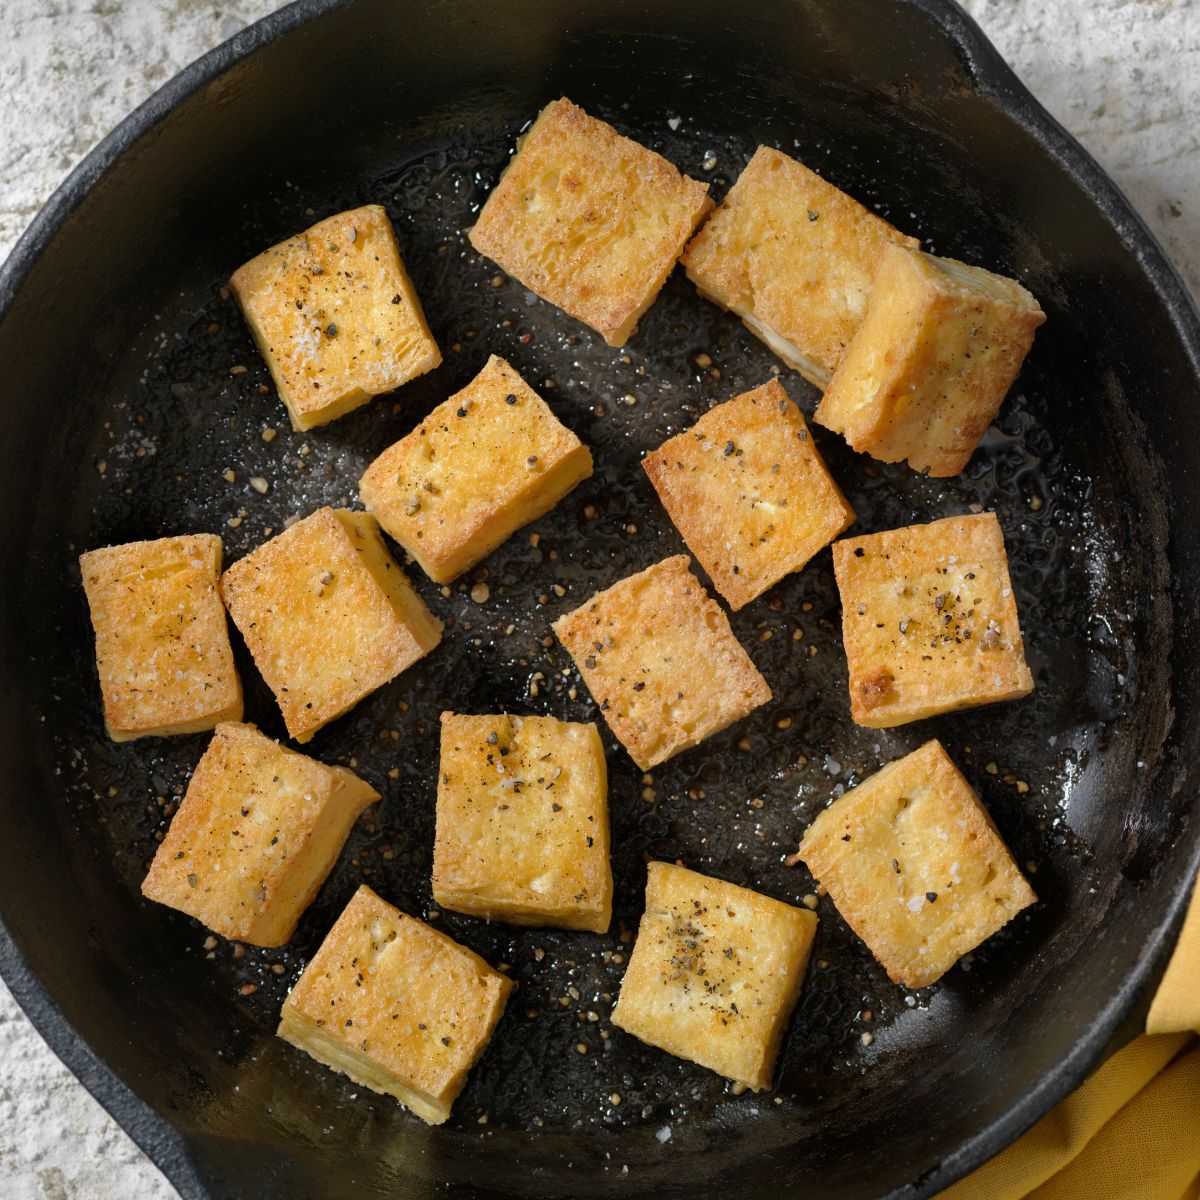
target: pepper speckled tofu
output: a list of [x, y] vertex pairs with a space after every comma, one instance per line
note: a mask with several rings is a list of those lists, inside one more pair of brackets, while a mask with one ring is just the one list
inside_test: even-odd
[[800, 993], [818, 920], [815, 914], [736, 885], [663, 862], [648, 863], [646, 906], [612, 1020], [614, 1025], [653, 1045], [755, 1090], [769, 1088], [784, 1030]]
[[611, 729], [640, 767], [647, 770], [736, 722], [772, 697], [769, 686], [733, 634], [724, 612], [689, 571], [688, 556], [673, 556], [616, 583], [553, 624], [554, 631], [573, 659]]
[[441, 640], [442, 622], [432, 615], [385, 548], [375, 519], [368, 513], [322, 508], [279, 534], [230, 567], [220, 579], [223, 598], [262, 675], [275, 694], [290, 735], [301, 743], [429, 652]]
[[856, 517], [814, 445], [803, 415], [776, 380], [709, 409], [693, 427], [671, 438], [641, 461], [675, 526], [732, 609], [739, 610], [787, 574], [802, 569], [814, 554], [846, 530]]
[[913, 469], [938, 477], [954, 476], [962, 471], [999, 409], [1045, 317], [1035, 298], [1018, 282], [978, 268], [894, 244], [888, 248], [870, 297], [866, 313], [814, 416], [816, 421], [843, 435], [853, 448], [886, 462], [907, 461]]
[[918, 241], [903, 234], [805, 166], [777, 150], [760, 145], [727, 196], [686, 249], [680, 261], [702, 294], [734, 313], [780, 357], [818, 387], [825, 387], [866, 313], [868, 296], [887, 247], [894, 243], [917, 247]]
[[602, 744], [595, 725], [563, 722], [547, 716], [442, 714], [432, 892], [441, 907], [489, 919], [525, 925], [551, 925], [602, 933], [609, 929], [612, 896], [606, 766]]
[[928, 986], [1037, 899], [975, 793], [936, 739], [878, 772], [825, 808], [804, 834], [798, 854], [847, 922], [864, 941], [894, 982], [913, 989]]
[[223, 547], [220, 537], [202, 534], [135, 542], [88, 551], [80, 556], [80, 568], [95, 636], [96, 657], [106, 730], [112, 741], [200, 732], [242, 717], [243, 700], [218, 587]]
[[400, 543], [434, 582], [448, 583], [490, 553], [520, 527], [543, 515], [592, 472], [592, 457], [587, 447], [557, 419], [547, 404], [504, 359], [494, 355], [471, 383], [440, 405], [409, 434], [388, 449], [370, 465], [360, 481], [360, 497], [388, 533]]
[[881, 729], [968, 707], [1020, 698], [1033, 690], [1033, 678], [1027, 666], [1002, 532], [995, 514], [988, 511], [834, 542], [834, 567], [842, 603], [843, 638], [848, 662], [852, 720], [862, 725]]
[[392, 224], [381, 206], [369, 205], [330, 217], [263, 252], [235, 272], [229, 281], [296, 430], [306, 430], [333, 420], [439, 365], [442, 356], [428, 327], [419, 300], [403, 264]]
[[471, 245], [531, 290], [600, 333], [611, 347], [623, 346], [658, 293], [695, 228], [712, 205], [705, 185], [682, 174], [670, 162], [562, 98], [546, 106], [520, 143], [517, 152], [485, 204], [470, 234]]
[[360, 813], [380, 797], [376, 790], [346, 768], [328, 766], [279, 745], [250, 725], [222, 723], [195, 769], [183, 799], [140, 889], [147, 898], [189, 914], [226, 938], [269, 947], [285, 944], [330, 871]]
[[361, 885], [286, 999], [282, 1009], [278, 1035], [352, 1081], [398, 1100], [429, 1125], [443, 1123], [488, 1043], [514, 984], [473, 952], [420, 921], [395, 909], [367, 887]]

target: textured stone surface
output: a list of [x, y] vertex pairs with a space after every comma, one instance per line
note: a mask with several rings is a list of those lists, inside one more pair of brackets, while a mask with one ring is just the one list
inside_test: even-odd
[[[965, 0], [971, 11], [1045, 106], [1085, 144], [1120, 184], [1166, 246], [1195, 294], [1200, 289], [1200, 0]], [[277, 6], [272, 0], [129, 0], [0, 0], [0, 252], [2, 256], [66, 172], [117, 121], [191, 59]], [[0, 983], [0, 1196], [13, 1200], [170, 1200], [176, 1193], [47, 1049]]]

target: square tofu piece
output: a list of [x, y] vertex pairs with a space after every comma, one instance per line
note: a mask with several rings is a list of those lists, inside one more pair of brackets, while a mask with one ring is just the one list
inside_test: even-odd
[[838, 799], [813, 822], [800, 843], [799, 856], [894, 982], [915, 989], [931, 984], [1036, 899], [979, 799], [936, 739], [883, 769]]
[[612, 1022], [645, 1042], [756, 1090], [768, 1089], [785, 1028], [800, 992], [818, 920], [814, 913], [781, 902], [748, 889], [663, 862], [649, 862], [645, 908]]
[[195, 769], [186, 793], [141, 887], [145, 897], [189, 914], [228, 939], [269, 947], [284, 945], [331, 870], [359, 814], [380, 796], [373, 788], [346, 768], [330, 767], [279, 745], [250, 725], [222, 723]]
[[324, 424], [438, 366], [442, 358], [405, 269], [391, 223], [382, 207], [372, 204], [327, 218], [307, 230], [263, 252], [236, 271], [229, 282], [289, 413], [294, 430], [304, 430]]
[[490, 553], [520, 527], [540, 517], [592, 472], [592, 455], [579, 439], [559, 422], [545, 402], [504, 359], [494, 355], [471, 383], [435, 409], [418, 427], [372, 462], [360, 481], [360, 496], [384, 529], [406, 549], [433, 581], [446, 584]]
[[853, 448], [886, 462], [906, 461], [915, 469], [940, 478], [960, 473], [997, 413], [1045, 317], [1035, 298], [1015, 280], [895, 244], [887, 249], [863, 319], [816, 412], [815, 420], [843, 435]]
[[290, 735], [301, 743], [429, 652], [440, 640], [443, 623], [432, 615], [385, 548], [375, 519], [366, 513], [322, 508], [284, 531], [229, 568], [220, 580], [223, 598], [262, 675], [275, 694]]
[[554, 623], [554, 631], [573, 659], [613, 732], [642, 770], [647, 770], [729, 726], [772, 698], [769, 686], [733, 634], [725, 614], [690, 572], [688, 556], [674, 556], [620, 581]]
[[874, 278], [889, 244], [919, 245], [800, 163], [775, 149], [760, 146], [722, 203], [687, 248], [681, 260], [689, 276], [703, 294], [736, 315], [781, 358], [820, 388], [827, 384], [865, 314]]
[[735, 611], [758, 597], [786, 574], [797, 571], [856, 519], [811, 439], [804, 417], [776, 380], [708, 410], [692, 428], [675, 436], [641, 461], [671, 519], [726, 601]]
[[218, 590], [222, 553], [221, 539], [213, 534], [163, 538], [98, 549], [81, 554], [80, 566], [95, 636], [96, 657], [107, 733], [113, 741], [199, 732], [213, 728], [220, 721], [241, 719], [243, 708], [242, 690], [233, 660], [226, 620]]
[[852, 719], [866, 727], [885, 728], [958, 709], [1019, 698], [1033, 690], [1033, 679], [1026, 662], [1002, 533], [995, 514], [962, 516], [840, 541], [833, 545], [833, 562], [843, 608], [843, 637], [848, 661]]
[[473, 952], [424, 923], [398, 911], [365, 886], [360, 887], [283, 1004], [279, 1036], [359, 1084], [394, 1097], [430, 1125], [444, 1122], [501, 1016], [513, 984]]
[[433, 871], [433, 898], [444, 908], [520, 925], [552, 925], [604, 933], [610, 924], [612, 887], [609, 848], [606, 765], [601, 741], [595, 725], [562, 722], [548, 716], [467, 716], [445, 712], [441, 718], [441, 745]]
[[666, 159], [629, 139], [563, 98], [548, 105], [519, 143], [519, 149], [486, 202], [470, 235], [472, 245], [532, 291], [599, 332], [610, 346], [624, 346], [641, 316], [655, 299], [689, 237], [712, 204], [705, 185], [683, 175]]

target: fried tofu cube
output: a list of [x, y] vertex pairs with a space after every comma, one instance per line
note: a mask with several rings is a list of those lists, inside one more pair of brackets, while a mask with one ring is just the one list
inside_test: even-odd
[[1026, 662], [1002, 533], [995, 513], [986, 512], [842, 540], [833, 545], [833, 562], [843, 608], [843, 637], [848, 661], [852, 719], [860, 725], [881, 729], [959, 709], [1020, 698], [1033, 690], [1033, 679]]
[[656, 297], [693, 231], [712, 206], [706, 185], [681, 174], [671, 163], [562, 98], [546, 106], [520, 143], [517, 152], [487, 200], [469, 237], [474, 248], [538, 295], [599, 332], [611, 347], [623, 346]]
[[754, 1090], [768, 1089], [786, 1025], [800, 993], [818, 921], [816, 915], [751, 890], [665, 862], [649, 862], [646, 907], [611, 1022], [649, 1044], [710, 1069]]
[[395, 909], [367, 887], [361, 885], [284, 1002], [277, 1034], [328, 1067], [377, 1092], [393, 1096], [424, 1121], [436, 1125], [446, 1121], [470, 1071], [485, 1049], [514, 985], [479, 956], [428, 925]]
[[843, 435], [853, 448], [886, 462], [907, 461], [912, 468], [942, 478], [961, 472], [998, 411], [1045, 317], [1035, 298], [1017, 281], [971, 266], [899, 245], [887, 247], [864, 317], [815, 414], [816, 421]]
[[559, 422], [547, 404], [504, 359], [494, 355], [471, 383], [440, 405], [415, 429], [372, 462], [360, 481], [360, 496], [384, 529], [407, 550], [433, 581], [446, 584], [488, 555], [520, 527], [540, 517], [592, 472], [592, 454], [574, 434]]
[[601, 741], [595, 725], [561, 722], [551, 717], [498, 715], [477, 716], [442, 713], [433, 874], [433, 897], [443, 908], [520, 925], [548, 925], [604, 933], [611, 920], [612, 877], [610, 863], [606, 765]]
[[289, 734], [301, 743], [432, 650], [440, 640], [443, 624], [429, 611], [384, 546], [377, 524], [370, 514], [325, 507], [298, 522], [231, 566], [221, 578], [221, 594], [263, 677], [276, 696]]
[[193, 916], [225, 938], [268, 947], [285, 945], [334, 864], [359, 814], [380, 796], [375, 789], [346, 768], [328, 766], [279, 745], [249, 724], [221, 723], [195, 769], [182, 802], [142, 884], [143, 896]]
[[688, 556], [670, 557], [611, 586], [553, 623], [554, 632], [573, 658], [584, 681], [614, 733], [641, 769], [648, 770], [730, 725], [772, 698], [770, 688], [734, 635], [725, 614], [689, 571]]
[[402, 260], [395, 233], [383, 207], [369, 205], [330, 217], [263, 252], [235, 272], [229, 282], [296, 430], [323, 425], [437, 367], [442, 359]]
[[689, 277], [706, 297], [734, 313], [783, 360], [820, 388], [828, 383], [867, 310], [867, 299], [886, 249], [890, 244], [919, 245], [793, 158], [761, 145], [721, 204], [688, 245], [681, 260]]
[[798, 854], [851, 927], [866, 944], [893, 982], [914, 989], [934, 984], [951, 967], [1036, 900], [981, 801], [937, 740], [933, 740], [905, 757], [890, 764], [842, 796], [820, 814], [804, 834]]
[[677, 529], [732, 609], [739, 610], [790, 572], [799, 571], [816, 553], [850, 526], [856, 517], [812, 441], [804, 417], [776, 379], [708, 410], [692, 428], [674, 436], [641, 461]]
[[161, 538], [98, 549], [81, 554], [80, 567], [95, 637], [96, 657], [107, 735], [118, 743], [142, 737], [193, 733], [212, 729], [221, 721], [242, 719], [243, 691], [234, 663], [225, 615], [218, 591], [222, 554], [222, 540], [213, 534]]

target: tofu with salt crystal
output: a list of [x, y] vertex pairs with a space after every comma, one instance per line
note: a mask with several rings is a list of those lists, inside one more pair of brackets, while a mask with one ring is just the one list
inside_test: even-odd
[[973, 950], [1036, 900], [979, 798], [936, 739], [876, 773], [826, 808], [805, 832], [798, 854], [852, 929], [861, 937], [894, 982], [915, 989], [933, 984], [965, 954]]
[[484, 1052], [515, 985], [475, 953], [421, 921], [401, 912], [361, 885], [284, 1002], [278, 1035], [326, 1066], [379, 1093], [392, 1096], [432, 1126], [446, 1122], [472, 1068]]
[[645, 909], [612, 1019], [613, 1024], [649, 1044], [696, 1063], [757, 1091], [769, 1088], [786, 1025], [800, 993], [818, 921], [816, 915], [745, 888], [664, 862], [649, 862]]

